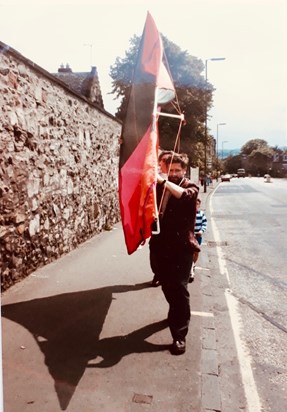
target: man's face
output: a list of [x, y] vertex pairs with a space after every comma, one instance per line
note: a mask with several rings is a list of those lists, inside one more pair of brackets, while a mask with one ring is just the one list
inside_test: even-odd
[[176, 184], [179, 184], [186, 172], [186, 169], [182, 168], [181, 164], [179, 163], [173, 163], [170, 165], [169, 176], [169, 181], [170, 181]]

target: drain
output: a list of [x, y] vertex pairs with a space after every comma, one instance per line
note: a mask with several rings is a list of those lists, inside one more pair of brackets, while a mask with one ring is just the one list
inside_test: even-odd
[[207, 241], [207, 245], [211, 247], [222, 246], [227, 246], [227, 241]]
[[136, 403], [147, 404], [151, 404], [152, 402], [153, 396], [150, 395], [138, 394], [135, 393], [133, 397], [132, 401]]

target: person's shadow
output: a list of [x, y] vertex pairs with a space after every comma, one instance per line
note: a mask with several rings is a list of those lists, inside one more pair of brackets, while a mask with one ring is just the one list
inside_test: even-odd
[[[166, 320], [150, 324], [127, 335], [113, 337], [99, 340], [100, 334], [113, 298], [113, 294], [139, 290], [147, 287], [148, 283], [133, 285], [118, 285], [86, 291], [70, 293], [2, 306], [2, 316], [20, 324], [29, 330], [34, 337], [45, 357], [45, 363], [54, 381], [56, 393], [62, 410], [66, 410], [86, 367], [111, 367], [120, 361], [123, 356], [133, 353], [161, 351], [167, 349], [169, 345], [155, 345], [144, 340], [148, 337], [168, 326]], [[97, 356], [101, 357], [100, 362], [94, 362]], [[93, 359], [92, 365], [88, 362]]]

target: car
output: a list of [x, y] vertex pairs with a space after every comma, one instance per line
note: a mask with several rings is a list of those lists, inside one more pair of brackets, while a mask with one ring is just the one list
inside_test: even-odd
[[224, 182], [230, 182], [231, 178], [231, 175], [227, 173], [221, 176], [221, 181]]
[[265, 174], [264, 176], [264, 180], [265, 182], [269, 182], [270, 184], [271, 180], [271, 176], [269, 174]]
[[245, 177], [246, 175], [245, 169], [243, 168], [239, 168], [237, 171], [238, 178], [241, 177]]

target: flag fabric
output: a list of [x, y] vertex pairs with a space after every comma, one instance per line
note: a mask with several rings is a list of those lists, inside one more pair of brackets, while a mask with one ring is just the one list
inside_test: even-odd
[[158, 133], [156, 111], [157, 107], [172, 100], [175, 95], [173, 83], [163, 62], [163, 47], [160, 35], [153, 19], [148, 12], [140, 45], [125, 119], [122, 130], [119, 167], [119, 194], [122, 223], [128, 254], [132, 254], [143, 242], [151, 236], [151, 226], [157, 216], [156, 196], [155, 191], [157, 169], [158, 147]]

